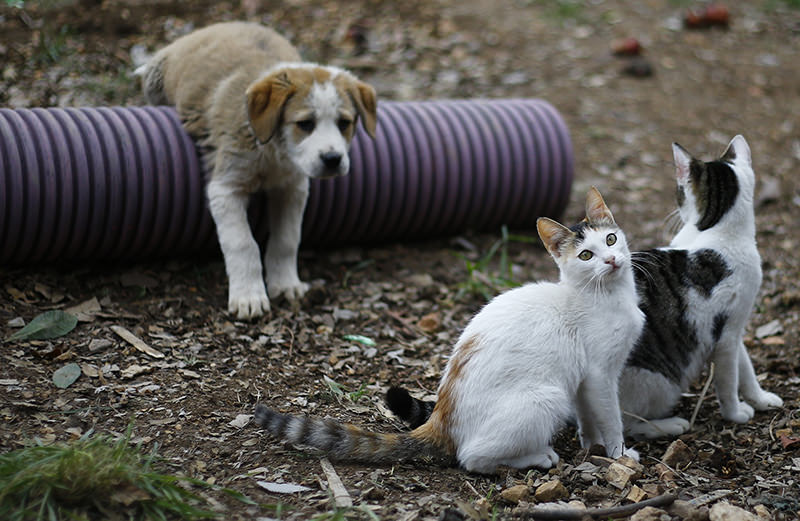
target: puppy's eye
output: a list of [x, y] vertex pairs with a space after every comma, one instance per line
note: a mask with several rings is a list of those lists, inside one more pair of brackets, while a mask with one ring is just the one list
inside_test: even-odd
[[606, 238], [606, 242], [608, 246], [614, 245], [617, 241], [617, 236], [613, 233], [609, 233]]
[[593, 257], [593, 253], [591, 251], [587, 250], [583, 250], [578, 256], [579, 259], [584, 261], [588, 261], [589, 260]]
[[296, 122], [297, 127], [302, 131], [306, 133], [310, 133], [314, 130], [315, 126], [315, 121], [311, 119], [307, 119]]
[[338, 127], [341, 132], [345, 132], [350, 126], [352, 122], [350, 119], [344, 118], [340, 118], [337, 122]]

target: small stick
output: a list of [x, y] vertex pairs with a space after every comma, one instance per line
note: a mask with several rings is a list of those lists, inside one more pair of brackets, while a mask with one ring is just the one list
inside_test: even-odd
[[328, 458], [322, 457], [320, 461], [322, 468], [328, 482], [328, 485], [332, 492], [335, 505], [339, 508], [348, 508], [353, 506], [353, 501]]
[[707, 379], [701, 392], [701, 394], [696, 404], [692, 415], [690, 419], [690, 423], [689, 430], [693, 430], [695, 420], [699, 412], [700, 407], [705, 398], [709, 388], [714, 375], [714, 370], [715, 366], [714, 362], [711, 362], [709, 368], [709, 374]]
[[522, 513], [522, 517], [546, 521], [566, 520], [564, 521], [581, 520], [586, 516], [594, 518], [615, 517], [621, 517], [628, 516], [647, 506], [658, 507], [667, 506], [673, 503], [677, 497], [676, 494], [668, 493], [637, 503], [606, 508], [597, 508], [581, 510], [576, 509], [540, 508], [536, 508]]

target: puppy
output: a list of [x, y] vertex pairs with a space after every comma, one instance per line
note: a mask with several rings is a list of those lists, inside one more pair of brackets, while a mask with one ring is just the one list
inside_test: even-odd
[[224, 260], [229, 283], [228, 310], [242, 320], [259, 316], [270, 311], [259, 252], [248, 223], [246, 209], [250, 193], [265, 189], [268, 198], [269, 238], [264, 258], [268, 295], [274, 299], [281, 295], [292, 301], [301, 298], [309, 287], [298, 278], [297, 257], [303, 215], [309, 191], [309, 179], [345, 175], [349, 169], [348, 149], [359, 117], [368, 134], [374, 138], [376, 126], [376, 94], [373, 88], [342, 69], [302, 62], [297, 50], [284, 38], [267, 27], [252, 23], [234, 22], [211, 25], [182, 37], [159, 51], [135, 72], [142, 77], [144, 94], [148, 103], [175, 105], [185, 127], [204, 154], [207, 177], [206, 190]]

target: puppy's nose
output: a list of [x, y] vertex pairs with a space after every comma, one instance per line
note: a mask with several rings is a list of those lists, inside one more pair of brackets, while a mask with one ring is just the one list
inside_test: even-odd
[[334, 152], [325, 152], [320, 154], [320, 158], [326, 169], [330, 170], [334, 170], [338, 168], [341, 162], [342, 156], [340, 153]]

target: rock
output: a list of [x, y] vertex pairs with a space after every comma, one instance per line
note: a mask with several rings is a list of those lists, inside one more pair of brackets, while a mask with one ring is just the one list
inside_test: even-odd
[[636, 478], [638, 479], [644, 471], [644, 466], [637, 461], [632, 458], [624, 455], [618, 458], [617, 458], [616, 462], [627, 467], [632, 470], [634, 470], [637, 474]]
[[637, 503], [642, 501], [647, 497], [647, 493], [641, 488], [635, 485], [631, 487], [630, 492], [626, 495], [626, 499], [632, 502]]
[[759, 504], [754, 506], [754, 510], [756, 514], [759, 519], [770, 520], [772, 519], [772, 515], [768, 508], [761, 504]]
[[675, 469], [677, 469], [689, 463], [694, 457], [690, 448], [681, 440], [677, 439], [670, 444], [661, 459], [664, 464]]
[[527, 485], [522, 484], [510, 487], [504, 490], [500, 493], [500, 497], [505, 501], [511, 504], [517, 504], [521, 501], [527, 500], [530, 494], [530, 490]]
[[658, 508], [648, 506], [636, 512], [630, 517], [630, 521], [670, 521], [671, 517], [667, 512]]
[[783, 328], [779, 320], [776, 319], [769, 322], [758, 327], [755, 332], [755, 337], [761, 339], [766, 337], [778, 335], [783, 332]]
[[668, 467], [662, 463], [659, 463], [654, 466], [654, 468], [657, 474], [659, 480], [669, 485], [675, 482], [676, 476], [674, 472]]
[[751, 513], [739, 507], [732, 505], [726, 501], [722, 501], [712, 506], [709, 513], [709, 517], [710, 521], [758, 521], [758, 517]]
[[417, 325], [419, 329], [426, 333], [434, 333], [438, 331], [441, 327], [442, 323], [441, 316], [438, 312], [432, 312], [422, 317], [419, 321]]
[[535, 499], [539, 502], [549, 502], [559, 500], [568, 497], [569, 493], [565, 486], [557, 479], [543, 483], [537, 488], [534, 494]]
[[608, 468], [605, 474], [606, 481], [611, 485], [621, 490], [625, 488], [629, 483], [631, 481], [641, 476], [641, 474], [630, 468], [617, 462], [613, 462]]
[[596, 485], [592, 485], [585, 489], [583, 494], [584, 498], [587, 502], [594, 503], [607, 499], [611, 497], [615, 496], [616, 492], [609, 488]]
[[708, 507], [702, 506], [700, 507], [692, 505], [689, 501], [677, 500], [668, 508], [668, 512], [674, 516], [676, 516], [683, 521], [708, 521], [709, 515]]

